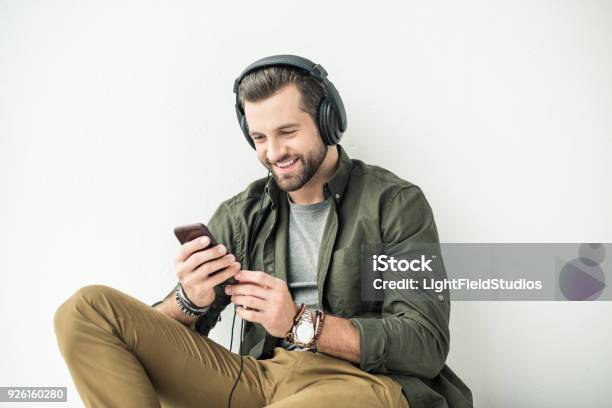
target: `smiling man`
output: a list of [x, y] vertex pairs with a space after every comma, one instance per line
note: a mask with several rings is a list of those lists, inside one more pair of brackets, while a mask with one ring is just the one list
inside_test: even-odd
[[[197, 239], [183, 244], [173, 263], [179, 283], [166, 298], [151, 307], [115, 289], [97, 284], [81, 288], [57, 309], [55, 320], [58, 343], [86, 406], [216, 406], [227, 406], [230, 395], [233, 407], [308, 407], [315, 405], [342, 407], [472, 407], [471, 392], [445, 363], [449, 348], [449, 302], [443, 299], [417, 304], [390, 290], [381, 302], [362, 302], [360, 296], [359, 256], [361, 243], [393, 243], [407, 247], [417, 242], [438, 243], [438, 236], [432, 211], [421, 189], [386, 170], [349, 157], [339, 143], [348, 123], [341, 98], [322, 67], [298, 56], [280, 55], [258, 60], [245, 69], [235, 82], [236, 110], [242, 132], [271, 176], [252, 182], [245, 190], [220, 204], [207, 226], [220, 244], [212, 247], [209, 239]], [[230, 302], [245, 324], [240, 357], [207, 337]], [[219, 285], [234, 276], [236, 285]]]
[[255, 143], [258, 158], [262, 164], [272, 172], [276, 183], [281, 190], [288, 192], [293, 202], [307, 204], [323, 201], [323, 185], [332, 175], [338, 162], [338, 152], [336, 148], [328, 148], [319, 135], [317, 127], [312, 115], [302, 110], [294, 111], [301, 103], [301, 92], [297, 86], [291, 83], [263, 101], [244, 104], [246, 116], [253, 125], [250, 135]]

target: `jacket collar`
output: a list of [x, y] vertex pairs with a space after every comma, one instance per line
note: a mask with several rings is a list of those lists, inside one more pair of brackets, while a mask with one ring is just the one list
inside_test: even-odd
[[[353, 166], [353, 162], [340, 144], [337, 145], [339, 156], [338, 164], [336, 170], [329, 180], [324, 184], [323, 188], [328, 190], [328, 192], [335, 200], [336, 204], [340, 204], [347, 186]], [[278, 207], [280, 194], [284, 192], [277, 184], [273, 176], [272, 175], [270, 181], [266, 187], [266, 193], [271, 201], [273, 207]]]

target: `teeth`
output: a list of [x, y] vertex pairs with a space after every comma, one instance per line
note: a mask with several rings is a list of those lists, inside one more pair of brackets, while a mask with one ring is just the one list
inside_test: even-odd
[[280, 163], [276, 163], [277, 166], [283, 168], [289, 167], [291, 165], [297, 160], [295, 159], [294, 159]]

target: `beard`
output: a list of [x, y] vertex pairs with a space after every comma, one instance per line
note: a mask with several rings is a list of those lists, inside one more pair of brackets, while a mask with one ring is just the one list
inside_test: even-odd
[[292, 155], [285, 156], [278, 163], [293, 157], [297, 158], [295, 165], [302, 164], [302, 169], [294, 174], [287, 174], [277, 173], [277, 169], [272, 163], [267, 160], [265, 164], [272, 174], [277, 184], [281, 190], [288, 192], [296, 191], [306, 184], [312, 178], [319, 168], [325, 158], [327, 151], [327, 147], [321, 140], [312, 150], [304, 154]]

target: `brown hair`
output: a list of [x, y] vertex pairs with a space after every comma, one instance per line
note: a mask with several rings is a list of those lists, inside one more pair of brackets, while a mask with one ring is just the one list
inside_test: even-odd
[[322, 81], [310, 75], [305, 71], [298, 68], [287, 66], [273, 66], [254, 71], [246, 75], [241, 82], [238, 90], [240, 106], [244, 112], [244, 101], [257, 102], [266, 99], [282, 88], [290, 84], [295, 84], [299, 90], [301, 95], [300, 106], [301, 110], [311, 115], [314, 122], [317, 123], [318, 109], [320, 103], [325, 94], [325, 86]]

